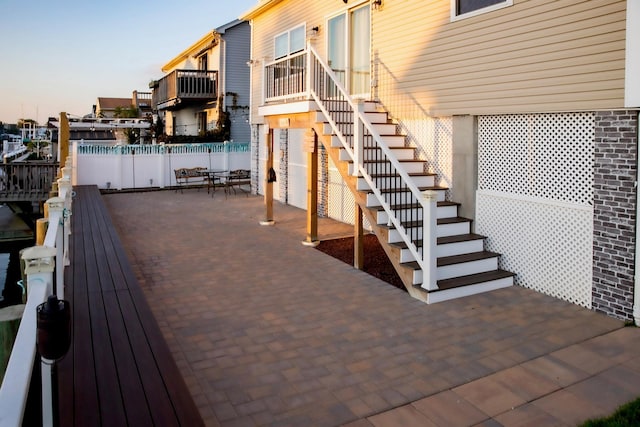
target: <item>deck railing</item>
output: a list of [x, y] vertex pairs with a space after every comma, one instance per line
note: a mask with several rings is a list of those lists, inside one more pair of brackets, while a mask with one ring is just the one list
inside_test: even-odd
[[[61, 178], [57, 180], [59, 196], [47, 200], [48, 226], [43, 245], [29, 248], [23, 252], [22, 258], [25, 262], [27, 301], [0, 390], [0, 425], [4, 427], [17, 427], [22, 426], [36, 355], [36, 341], [37, 327], [36, 308], [51, 295], [56, 295], [59, 300], [64, 300], [64, 266], [68, 265], [69, 221], [72, 200], [71, 173], [69, 168], [63, 168]], [[51, 379], [53, 366], [51, 360], [41, 359], [42, 426], [54, 426], [54, 411]]]
[[178, 104], [183, 100], [193, 99], [194, 100], [215, 100], [218, 95], [218, 71], [206, 70], [175, 70], [154, 83], [153, 90], [152, 100], [153, 105], [161, 109], [170, 107]]
[[40, 200], [38, 199], [46, 200], [46, 196], [51, 191], [52, 185], [55, 181], [58, 172], [59, 164], [52, 162], [13, 162], [0, 164], [0, 200]]
[[286, 58], [274, 61], [265, 65], [264, 71], [265, 97], [265, 102], [276, 101], [281, 101], [291, 99], [308, 97], [307, 58], [307, 52], [303, 51]]

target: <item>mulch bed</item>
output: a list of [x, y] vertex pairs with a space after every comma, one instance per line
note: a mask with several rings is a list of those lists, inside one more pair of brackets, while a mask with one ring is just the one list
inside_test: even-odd
[[[396, 287], [406, 291], [402, 282], [379, 242], [377, 238], [374, 234], [366, 234], [363, 239], [364, 253], [364, 271]], [[354, 241], [353, 237], [348, 237], [321, 241], [322, 242], [315, 248], [325, 253], [348, 264], [353, 265], [354, 257]]]

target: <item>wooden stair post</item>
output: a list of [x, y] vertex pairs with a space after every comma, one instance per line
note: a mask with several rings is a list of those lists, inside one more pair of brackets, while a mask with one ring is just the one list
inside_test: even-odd
[[318, 176], [317, 138], [317, 135], [313, 129], [309, 129], [305, 135], [304, 147], [307, 154], [307, 162], [308, 166], [307, 171], [307, 235], [303, 244], [307, 246], [316, 246], [320, 243], [318, 239], [318, 223], [317, 200]]
[[270, 126], [266, 125], [265, 141], [267, 145], [267, 158], [265, 172], [266, 170], [265, 189], [264, 199], [265, 207], [265, 218], [260, 221], [260, 225], [274, 225], [273, 214], [273, 180], [269, 179], [270, 172], [273, 167], [273, 131]]

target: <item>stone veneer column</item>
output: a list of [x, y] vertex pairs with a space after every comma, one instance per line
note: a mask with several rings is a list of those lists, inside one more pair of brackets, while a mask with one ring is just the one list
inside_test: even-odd
[[283, 203], [288, 204], [288, 153], [289, 133], [289, 129], [279, 129], [279, 150], [274, 154], [280, 156], [279, 163], [279, 172], [278, 176], [280, 195], [280, 201]]
[[259, 189], [260, 190], [264, 191], [264, 184], [259, 182], [260, 170], [265, 166], [260, 164], [260, 133], [261, 125], [251, 125], [251, 141], [250, 146], [252, 170], [251, 179], [251, 190], [253, 194], [258, 194]]
[[638, 112], [630, 110], [596, 111], [595, 124], [594, 195], [594, 214], [592, 306], [595, 310], [623, 320], [632, 320], [634, 285], [636, 206], [637, 153], [638, 133]]
[[318, 143], [318, 149], [317, 151], [319, 168], [318, 187], [319, 196], [318, 197], [318, 215], [321, 217], [328, 217], [328, 207], [329, 171], [329, 161], [328, 154], [324, 147], [321, 143]]

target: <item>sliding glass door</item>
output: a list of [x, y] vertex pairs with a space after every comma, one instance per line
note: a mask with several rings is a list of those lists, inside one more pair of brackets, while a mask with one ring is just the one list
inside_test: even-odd
[[364, 6], [352, 9], [333, 17], [328, 20], [327, 58], [330, 66], [336, 74], [338, 79], [346, 88], [351, 95], [368, 98], [370, 90], [370, 9], [368, 3]]

